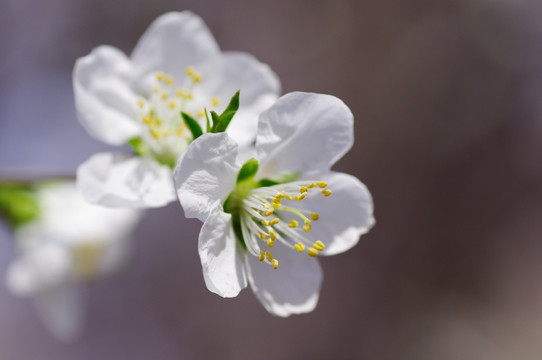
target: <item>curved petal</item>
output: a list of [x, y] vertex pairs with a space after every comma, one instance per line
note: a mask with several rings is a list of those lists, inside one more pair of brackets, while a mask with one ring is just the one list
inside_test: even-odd
[[220, 98], [221, 104], [214, 110], [220, 113], [224, 110], [233, 95], [240, 89], [240, 107], [226, 131], [241, 147], [251, 144], [255, 139], [259, 114], [271, 106], [277, 99], [280, 93], [280, 82], [277, 76], [268, 65], [262, 63], [250, 54], [239, 52], [224, 52], [221, 58], [221, 76], [202, 82], [200, 90], [202, 95], [207, 95], [206, 104], [202, 104], [202, 108], [208, 105], [214, 97]]
[[282, 244], [277, 244], [273, 249], [272, 254], [279, 262], [278, 269], [274, 270], [270, 265], [260, 262], [258, 258], [247, 254], [248, 280], [255, 295], [267, 311], [277, 316], [286, 317], [292, 314], [308, 313], [314, 309], [318, 301], [323, 274], [318, 260], [310, 257], [305, 253], [301, 254], [296, 251]]
[[77, 187], [87, 201], [109, 207], [143, 208], [164, 206], [176, 199], [172, 179], [171, 171], [167, 166], [161, 165], [151, 159], [134, 157], [127, 157], [121, 154], [107, 153], [100, 153], [94, 155], [77, 168]]
[[350, 149], [353, 143], [353, 116], [349, 108], [339, 99], [330, 95], [295, 92], [282, 96], [273, 106], [260, 115], [256, 145], [256, 149], [261, 160], [259, 177], [267, 177], [282, 173], [292, 173], [307, 174], [325, 172]]
[[141, 128], [137, 121], [137, 94], [132, 90], [131, 85], [135, 73], [129, 59], [118, 49], [108, 46], [101, 46], [96, 48], [88, 55], [77, 60], [73, 72], [73, 81], [75, 105], [78, 118], [80, 122], [91, 135], [111, 145], [119, 145], [125, 143], [129, 139], [140, 134]]
[[234, 235], [231, 220], [231, 215], [224, 213], [220, 208], [211, 214], [205, 222], [200, 233], [198, 246], [205, 282], [210, 291], [224, 297], [233, 297], [237, 296], [239, 292], [247, 286], [247, 282], [243, 260], [244, 254], [244, 250], [239, 242]]
[[58, 340], [67, 341], [73, 340], [81, 332], [84, 319], [84, 313], [85, 301], [74, 284], [70, 282], [66, 282], [56, 287], [48, 289], [38, 294], [34, 302], [37, 313], [45, 326]]
[[225, 133], [209, 133], [201, 136], [192, 143], [177, 164], [174, 173], [174, 180], [178, 196], [187, 218], [197, 218], [204, 222], [214, 208], [222, 204], [235, 187], [239, 167], [236, 163], [238, 145]]
[[185, 77], [185, 69], [189, 66], [195, 66], [197, 71], [202, 72], [204, 76], [214, 68], [220, 52], [218, 46], [209, 30], [200, 17], [188, 11], [182, 12], [169, 12], [159, 17], [152, 23], [139, 40], [131, 55], [132, 62], [144, 73], [161, 70], [173, 75], [179, 82]]
[[333, 192], [328, 198], [316, 193], [312, 202], [310, 197], [305, 201], [299, 202], [298, 206], [320, 215], [320, 220], [313, 222], [311, 230], [308, 234], [311, 239], [323, 241], [326, 247], [320, 254], [325, 255], [334, 255], [345, 251], [356, 245], [359, 240], [360, 236], [368, 232], [375, 222], [373, 215], [373, 201], [371, 195], [366, 186], [355, 177], [344, 173], [332, 172], [318, 178], [325, 181]]

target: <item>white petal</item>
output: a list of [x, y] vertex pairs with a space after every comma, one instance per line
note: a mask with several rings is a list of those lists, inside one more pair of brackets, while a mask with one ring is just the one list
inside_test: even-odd
[[239, 292], [247, 286], [247, 281], [244, 266], [244, 250], [239, 242], [234, 235], [231, 220], [231, 215], [223, 212], [221, 208], [211, 214], [205, 222], [199, 236], [199, 251], [205, 282], [210, 291], [224, 297], [233, 297], [237, 296]]
[[[51, 243], [37, 244], [28, 244], [33, 247], [24, 252], [20, 258], [13, 261], [9, 266], [6, 277], [6, 284], [9, 290], [16, 295], [21, 296], [33, 296], [50, 288], [53, 288], [66, 281], [69, 276], [71, 269], [71, 259], [69, 253], [58, 244]], [[17, 241], [25, 242], [24, 231], [23, 233], [17, 232], [16, 235]]]
[[138, 208], [161, 207], [175, 200], [175, 193], [173, 185], [171, 171], [167, 166], [161, 165], [151, 159], [136, 157], [127, 157], [121, 154], [105, 153], [100, 153], [94, 155], [78, 167], [77, 174], [77, 187], [87, 201], [105, 206], [115, 207]]
[[356, 245], [359, 240], [360, 236], [368, 232], [375, 222], [373, 215], [373, 201], [370, 193], [364, 184], [355, 177], [344, 173], [332, 172], [318, 179], [326, 181], [332, 193], [329, 197], [325, 197], [321, 194], [316, 194], [312, 197], [297, 203], [301, 207], [319, 214], [320, 218], [312, 223], [312, 229], [308, 234], [311, 239], [323, 241], [326, 246], [325, 250], [320, 253], [324, 255], [334, 255], [345, 251]]
[[118, 49], [108, 46], [101, 46], [96, 48], [88, 55], [77, 60], [73, 72], [73, 82], [76, 112], [80, 122], [92, 136], [109, 144], [118, 145], [125, 143], [129, 139], [139, 135], [141, 128], [137, 121], [137, 96], [132, 89], [131, 86], [135, 72], [128, 58]]
[[68, 282], [57, 287], [45, 290], [36, 297], [34, 304], [38, 315], [47, 329], [59, 340], [64, 341], [74, 340], [81, 331], [84, 320], [84, 309], [85, 307], [84, 300], [74, 284]]
[[187, 218], [197, 218], [203, 222], [216, 207], [222, 204], [235, 187], [238, 172], [240, 167], [235, 163], [238, 150], [237, 144], [225, 133], [209, 133], [201, 136], [192, 143], [179, 161], [174, 172], [174, 180], [178, 196]]
[[[206, 102], [210, 103], [213, 97], [217, 97], [221, 100], [221, 104], [216, 110], [219, 114], [224, 110], [233, 95], [240, 89], [240, 107], [228, 128], [227, 132], [241, 147], [253, 143], [256, 135], [258, 117], [260, 113], [270, 107], [277, 99], [280, 93], [280, 82], [278, 78], [268, 65], [260, 62], [250, 54], [238, 52], [225, 52], [221, 58], [222, 71], [221, 75], [201, 83], [201, 95], [206, 94], [208, 98]], [[209, 104], [201, 104], [205, 107]]]
[[260, 262], [256, 256], [247, 255], [248, 279], [254, 294], [269, 312], [277, 316], [286, 317], [292, 314], [308, 313], [314, 309], [318, 301], [321, 284], [323, 277], [321, 268], [317, 259], [309, 257], [306, 252], [301, 254], [297, 251], [277, 243], [272, 249], [273, 256], [279, 261], [278, 269], [274, 270], [271, 265]]
[[157, 18], [149, 27], [140, 39], [132, 53], [131, 57], [134, 64], [144, 73], [161, 70], [172, 75], [180, 82], [184, 77], [185, 69], [189, 66], [195, 66], [197, 71], [202, 72], [204, 77], [217, 66], [219, 49], [212, 35], [200, 17], [188, 11], [167, 13]]
[[260, 115], [256, 145], [259, 160], [261, 158], [259, 178], [287, 172], [292, 173], [308, 174], [326, 171], [349, 150], [353, 143], [353, 115], [347, 106], [339, 99], [330, 95], [295, 92], [283, 96], [270, 108]]

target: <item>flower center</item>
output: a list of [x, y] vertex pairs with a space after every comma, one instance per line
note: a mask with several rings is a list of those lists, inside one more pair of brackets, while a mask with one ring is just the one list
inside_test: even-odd
[[319, 214], [308, 210], [304, 207], [299, 206], [301, 201], [306, 201], [316, 196], [329, 197], [332, 192], [324, 181], [317, 181], [305, 182], [297, 181], [284, 184], [234, 191], [235, 196], [229, 200], [238, 205], [228, 204], [234, 219], [234, 230], [235, 228], [235, 217], [239, 218], [241, 236], [248, 251], [253, 255], [258, 257], [260, 261], [270, 264], [274, 269], [278, 268], [279, 260], [274, 257], [271, 250], [277, 242], [301, 253], [307, 249], [307, 254], [312, 257], [316, 257], [320, 251], [324, 250], [325, 246], [321, 240], [310, 240], [309, 235], [313, 222], [319, 220]]
[[91, 239], [84, 243], [78, 245], [72, 248], [73, 264], [76, 273], [82, 280], [90, 280], [95, 278], [100, 273], [100, 260], [105, 251], [105, 244]]
[[[182, 83], [178, 83], [174, 77], [162, 71], [157, 72], [155, 76], [155, 84], [149, 97], [138, 99], [137, 104], [140, 111], [140, 117], [143, 130], [141, 138], [145, 145], [147, 153], [163, 164], [174, 166], [178, 158], [188, 146], [192, 136], [181, 116], [181, 112], [185, 112], [194, 118], [198, 118], [203, 122], [205, 111], [203, 107], [198, 109], [194, 99], [194, 91], [202, 80], [202, 75], [192, 66], [188, 66]], [[216, 108], [220, 102], [220, 98], [212, 98], [209, 108]]]

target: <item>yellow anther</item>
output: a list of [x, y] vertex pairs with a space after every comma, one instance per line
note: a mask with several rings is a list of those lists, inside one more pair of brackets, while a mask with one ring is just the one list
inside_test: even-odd
[[273, 259], [273, 258], [272, 254], [268, 251], [266, 251], [265, 254], [266, 259], [270, 261], [274, 260]]
[[311, 221], [307, 219], [303, 222], [307, 225], [311, 223]]
[[153, 87], [153, 92], [157, 94], [159, 92], [159, 88], [156, 86]]
[[304, 192], [300, 195], [296, 195], [294, 198], [295, 200], [300, 201], [304, 199], [307, 195], [309, 193], [305, 192]]
[[216, 97], [215, 97], [211, 100], [211, 104], [213, 107], [217, 107], [220, 103], [220, 98]]
[[155, 125], [159, 127], [160, 126], [162, 125], [162, 121], [158, 118], [155, 118], [154, 121]]
[[291, 195], [287, 195], [285, 196], [287, 200], [292, 200], [292, 196]]
[[164, 101], [165, 100], [168, 98], [168, 93], [166, 92], [162, 92], [161, 97]]
[[200, 109], [198, 112], [197, 116], [199, 117], [197, 118], [201, 118], [205, 117], [205, 113], [204, 109]]
[[310, 189], [311, 189], [315, 187], [317, 185], [314, 183], [312, 183], [306, 186]]
[[181, 126], [181, 128], [177, 129], [175, 133], [175, 135], [180, 137], [184, 135], [184, 130]]
[[296, 228], [298, 225], [298, 221], [294, 220], [292, 220], [290, 221], [288, 226], [291, 228]]
[[272, 261], [273, 265], [273, 269], [275, 270], [278, 269], [279, 263], [280, 262], [276, 259], [273, 259]]
[[177, 94], [179, 97], [183, 97], [184, 96], [184, 92], [182, 88], [177, 88], [176, 92], [176, 96]]
[[274, 240], [270, 239], [268, 239], [267, 244], [268, 247], [273, 247], [275, 243]]
[[201, 82], [202, 78], [202, 75], [198, 73], [194, 73], [192, 77], [194, 82], [195, 83], [197, 84]]
[[144, 103], [140, 98], [137, 102], [138, 106], [141, 108], [145, 107], [144, 106]]
[[316, 257], [318, 254], [318, 250], [315, 249], [311, 247], [311, 248], [308, 249], [308, 255], [311, 257]]
[[324, 188], [327, 187], [327, 183], [323, 181], [318, 181], [320, 182], [316, 182], [316, 186], [317, 184], [320, 188]]
[[176, 107], [176, 103], [174, 101], [170, 101], [168, 104], [169, 108], [174, 109]]
[[309, 224], [307, 224], [303, 226], [303, 230], [306, 232], [309, 232], [311, 229], [311, 225]]
[[165, 75], [165, 73], [161, 71], [160, 71], [156, 74], [156, 78], [158, 81], [162, 81], [164, 79]]
[[175, 82], [174, 81], [173, 77], [168, 75], [168, 76], [165, 77], [165, 81], [167, 85], [171, 85]]
[[152, 136], [156, 139], [159, 139], [160, 135], [156, 130], [152, 129], [150, 129], [150, 132]]
[[269, 230], [270, 239], [273, 241], [275, 240], [277, 236], [275, 232], [273, 230]]
[[186, 92], [185, 97], [187, 100], [191, 100], [193, 97], [192, 93], [187, 93]]
[[195, 72], [195, 68], [192, 66], [188, 66], [186, 69], [186, 75], [190, 77], [192, 77], [193, 76]]
[[147, 124], [152, 124], [152, 118], [147, 116], [142, 116], [142, 121]]
[[260, 234], [260, 238], [263, 240], [266, 240], [267, 238], [267, 234], [264, 233], [260, 231], [259, 234]]
[[261, 222], [263, 226], [270, 226], [270, 221], [264, 220]]
[[310, 213], [310, 218], [314, 221], [318, 220], [319, 218], [319, 214], [315, 213]]
[[317, 240], [313, 245], [313, 246], [316, 250], [321, 251], [325, 249], [325, 246], [323, 242], [319, 240]]
[[268, 216], [272, 215], [274, 213], [274, 209], [272, 207], [271, 209], [264, 213], [263, 215], [267, 217]]
[[299, 200], [299, 195], [295, 195], [294, 198], [295, 200]]
[[295, 244], [294, 247], [295, 249], [301, 253], [303, 252], [305, 248], [304, 244], [299, 242], [300, 243]]
[[279, 219], [277, 218], [273, 219], [269, 222], [270, 227], [271, 226], [275, 225], [279, 223]]
[[307, 186], [302, 186], [300, 189], [300, 193], [302, 194], [307, 192], [308, 190]]
[[264, 261], [265, 258], [264, 251], [260, 251], [259, 257], [259, 261], [261, 262]]
[[322, 194], [326, 197], [330, 196], [332, 193], [333, 192], [329, 189], [324, 189], [326, 190], [322, 190]]

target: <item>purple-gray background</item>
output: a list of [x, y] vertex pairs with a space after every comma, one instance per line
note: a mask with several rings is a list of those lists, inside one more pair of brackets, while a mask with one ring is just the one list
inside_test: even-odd
[[[70, 74], [75, 59], [101, 44], [111, 44], [129, 53], [152, 19], [166, 11], [190, 9], [203, 17], [223, 50], [246, 50], [271, 66], [281, 78], [284, 92], [297, 90], [329, 93], [342, 98], [355, 114], [356, 144], [334, 168], [354, 174], [367, 184], [375, 199], [377, 225], [351, 252], [321, 260], [325, 275], [319, 306], [312, 314], [281, 319], [267, 314], [248, 289], [235, 299], [225, 300], [205, 290], [195, 243], [201, 223], [185, 219], [179, 204], [149, 212], [135, 231], [133, 259], [123, 273], [84, 289], [88, 296], [88, 321], [82, 337], [72, 344], [57, 343], [42, 327], [29, 302], [13, 297], [0, 285], [0, 356], [2, 360], [173, 359], [341, 359], [393, 360], [539, 359], [542, 352], [542, 72], [542, 3], [538, 0], [378, 0], [292, 1], [46, 0], [0, 0], [0, 169], [69, 173], [92, 153], [109, 148], [89, 137], [75, 120]], [[0, 277], [4, 275], [13, 250], [8, 234], [0, 231]]]

